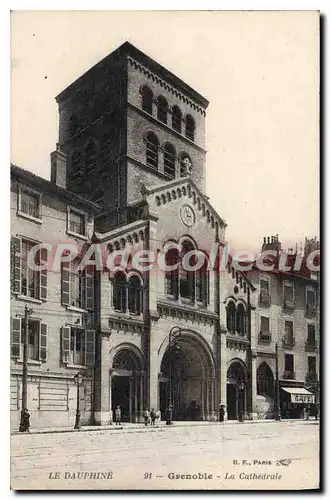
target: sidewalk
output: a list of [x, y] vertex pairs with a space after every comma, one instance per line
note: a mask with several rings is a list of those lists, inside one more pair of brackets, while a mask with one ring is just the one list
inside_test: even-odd
[[319, 424], [319, 421], [314, 419], [306, 421], [307, 420], [293, 419], [284, 419], [279, 422], [273, 419], [257, 419], [255, 420], [246, 420], [242, 423], [236, 420], [228, 420], [224, 422], [200, 421], [178, 421], [173, 423], [173, 427], [167, 427], [165, 421], [163, 421], [154, 426], [146, 426], [142, 423], [126, 423], [118, 426], [114, 424], [106, 426], [83, 426], [79, 429], [75, 429], [73, 427], [64, 427], [52, 428], [36, 429], [30, 428], [30, 433], [21, 433], [15, 430], [11, 432], [11, 435], [51, 434], [58, 433], [79, 432], [110, 431], [139, 432], [162, 431], [175, 427], [197, 427], [233, 425], [267, 423], [271, 424], [280, 423], [285, 424], [302, 423], [306, 424], [315, 423]]

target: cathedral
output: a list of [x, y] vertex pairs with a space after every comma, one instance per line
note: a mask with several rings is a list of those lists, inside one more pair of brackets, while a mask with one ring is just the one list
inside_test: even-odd
[[[310, 277], [295, 277], [296, 297], [302, 292], [303, 300], [282, 313], [283, 293], [274, 287], [276, 298], [271, 300], [272, 280], [285, 286], [284, 278], [277, 275], [263, 279], [257, 271], [249, 273], [237, 270], [230, 259], [222, 267], [206, 265], [213, 247], [224, 251], [226, 243], [226, 222], [214, 209], [206, 193], [205, 126], [208, 101], [186, 83], [132, 45], [126, 42], [70, 85], [56, 97], [59, 109], [59, 141], [51, 157], [51, 182], [43, 180], [16, 166], [12, 167], [13, 212], [12, 233], [13, 238], [11, 407], [15, 426], [20, 407], [21, 351], [24, 306], [26, 299], [33, 303], [34, 312], [30, 319], [29, 404], [32, 426], [70, 425], [77, 400], [73, 378], [78, 370], [83, 377], [80, 406], [84, 424], [109, 425], [113, 421], [115, 408], [121, 407], [123, 422], [142, 422], [144, 408], [159, 410], [164, 420], [169, 403], [173, 406], [173, 420], [218, 420], [221, 404], [225, 419], [250, 418], [274, 418], [275, 380], [281, 377], [286, 394], [313, 394], [305, 388], [308, 350], [315, 359], [308, 373], [317, 377], [317, 283]], [[48, 272], [48, 280], [35, 277], [25, 269], [23, 255], [33, 243], [65, 240], [87, 248], [92, 244], [101, 244], [107, 258], [127, 252], [130, 256], [125, 267], [103, 268], [91, 273], [79, 271], [79, 258], [68, 264], [63, 263], [58, 273]], [[275, 350], [284, 320], [294, 315], [292, 309], [305, 311], [305, 287], [309, 285], [309, 314], [301, 316], [299, 359], [295, 370], [286, 363], [296, 346], [280, 343], [279, 355]], [[155, 265], [137, 267], [135, 255], [155, 255]], [[205, 256], [203, 266], [183, 266], [182, 261], [192, 255]], [[311, 331], [314, 324], [314, 345], [305, 351], [305, 330]], [[162, 252], [165, 256], [165, 266], [156, 265]], [[272, 304], [274, 321], [260, 320], [271, 316]]]

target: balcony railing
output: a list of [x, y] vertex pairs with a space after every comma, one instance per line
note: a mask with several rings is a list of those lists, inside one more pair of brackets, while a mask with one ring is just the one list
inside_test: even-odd
[[258, 339], [258, 343], [265, 344], [269, 344], [271, 341], [271, 333], [269, 332], [264, 332], [260, 331], [259, 334]]
[[271, 303], [271, 300], [269, 292], [265, 290], [261, 290], [259, 296], [259, 304], [262, 306], [269, 307]]
[[308, 305], [308, 303], [305, 307], [305, 312], [307, 317], [314, 317], [316, 314], [316, 306], [314, 305]]
[[315, 340], [307, 340], [305, 343], [305, 350], [308, 351], [315, 351], [317, 349], [317, 345]]
[[282, 379], [291, 380], [295, 380], [296, 376], [295, 377], [295, 372], [289, 371], [284, 371], [282, 375]]
[[306, 381], [311, 382], [317, 382], [318, 378], [316, 373], [307, 373], [306, 376]]
[[283, 337], [282, 339], [282, 343], [283, 347], [291, 347], [295, 346], [295, 338], [293, 337]]
[[290, 309], [291, 310], [295, 309], [295, 302], [292, 300], [284, 299], [283, 303], [283, 307], [286, 309]]

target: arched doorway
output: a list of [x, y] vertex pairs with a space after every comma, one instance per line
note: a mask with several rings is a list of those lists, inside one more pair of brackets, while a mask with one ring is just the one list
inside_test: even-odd
[[266, 396], [273, 399], [274, 397], [274, 379], [272, 371], [267, 363], [263, 361], [260, 365], [257, 370], [257, 394], [259, 395]]
[[215, 387], [214, 364], [212, 354], [205, 342], [203, 344], [199, 337], [191, 332], [182, 332], [172, 344], [171, 348], [167, 347], [163, 357], [160, 370], [159, 387], [159, 404], [162, 417], [164, 419], [170, 398], [173, 405], [173, 420], [210, 420], [214, 418], [215, 414]]
[[228, 420], [237, 420], [240, 412], [244, 414], [246, 410], [246, 381], [247, 381], [245, 365], [241, 361], [237, 360], [232, 362], [229, 367], [227, 373], [227, 416]]
[[123, 348], [118, 351], [114, 357], [110, 372], [111, 376], [110, 382], [111, 392], [111, 408], [114, 416], [115, 409], [120, 405], [122, 418], [122, 422], [137, 422], [141, 418], [143, 402], [143, 378], [141, 370], [141, 361], [135, 352], [128, 348]]

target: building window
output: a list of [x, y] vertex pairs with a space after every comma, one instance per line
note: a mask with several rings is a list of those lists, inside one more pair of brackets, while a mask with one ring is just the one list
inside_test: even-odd
[[122, 272], [117, 272], [113, 282], [113, 306], [114, 310], [125, 313], [127, 312], [138, 315], [142, 313], [143, 307], [143, 289], [142, 284], [138, 276], [134, 275], [127, 280], [126, 275]]
[[196, 301], [199, 302], [206, 304], [209, 302], [208, 291], [209, 293], [209, 273], [207, 269], [207, 264], [200, 268], [202, 269], [197, 270], [195, 274], [196, 294]]
[[69, 208], [68, 209], [68, 231], [77, 235], [84, 236], [86, 235], [85, 220], [85, 214], [79, 211]]
[[173, 178], [175, 177], [175, 162], [176, 154], [175, 149], [170, 143], [166, 143], [164, 147], [164, 173]]
[[61, 342], [62, 362], [65, 364], [81, 366], [93, 366], [95, 361], [95, 330], [91, 329], [91, 330], [81, 327], [66, 326], [61, 329]]
[[237, 333], [244, 336], [245, 334], [245, 310], [242, 304], [239, 304], [236, 311], [236, 329]]
[[132, 313], [137, 315], [142, 313], [142, 289], [140, 280], [136, 275], [129, 277], [128, 284], [128, 310]]
[[186, 118], [186, 122], [185, 133], [186, 137], [193, 141], [194, 141], [195, 129], [195, 124], [194, 120], [191, 115], [187, 115]]
[[28, 263], [28, 254], [36, 244], [23, 240], [22, 243], [21, 269], [21, 289], [20, 293], [24, 296], [32, 298], [39, 299], [39, 289], [40, 291], [39, 280], [40, 276], [39, 271], [31, 269]]
[[165, 291], [167, 296], [171, 296], [173, 298], [178, 298], [178, 268], [177, 268], [179, 261], [179, 253], [177, 249], [172, 248], [167, 252], [165, 256], [165, 260], [166, 266], [175, 266], [176, 269], [169, 270], [165, 272]]
[[227, 306], [227, 329], [229, 333], [234, 333], [235, 331], [235, 314], [236, 310], [235, 305], [232, 301], [230, 301]]
[[71, 269], [70, 276], [70, 305], [78, 308], [85, 309], [85, 279], [84, 272], [81, 270], [77, 271], [77, 269]]
[[39, 194], [27, 189], [20, 188], [19, 195], [19, 212], [20, 212], [36, 219], [41, 219], [41, 215], [40, 206], [41, 206], [40, 199], [40, 194]]
[[260, 330], [258, 338], [258, 342], [261, 343], [270, 343], [271, 341], [270, 322], [270, 318], [267, 316], [261, 316], [260, 319]]
[[295, 343], [293, 329], [293, 322], [290, 320], [285, 320], [285, 334], [283, 340], [283, 345], [288, 346], [293, 346]]
[[308, 324], [307, 340], [307, 344], [311, 346], [314, 346], [316, 343], [315, 329], [315, 325], [311, 324]]
[[163, 96], [159, 96], [157, 100], [157, 119], [165, 124], [167, 124], [168, 105], [167, 101]]
[[314, 316], [316, 313], [316, 297], [315, 290], [307, 289], [306, 292], [306, 312], [308, 316]]
[[116, 273], [113, 284], [113, 306], [116, 311], [126, 312], [127, 308], [127, 286], [126, 277], [124, 273]]
[[151, 115], [152, 115], [153, 109], [153, 94], [150, 88], [146, 86], [144, 86], [142, 90], [142, 109]]
[[291, 354], [285, 354], [284, 361], [284, 369], [283, 378], [288, 379], [293, 379], [295, 378], [294, 369], [294, 356]]
[[294, 299], [293, 286], [291, 285], [287, 285], [285, 284], [283, 288], [284, 296], [284, 307], [287, 308], [294, 309]]
[[172, 110], [172, 128], [176, 131], [180, 133], [181, 133], [182, 125], [182, 115], [181, 111], [179, 107], [175, 105]]
[[265, 306], [269, 306], [270, 304], [269, 284], [269, 281], [266, 279], [260, 279], [260, 294], [259, 299], [260, 305]]
[[[185, 299], [194, 300], [195, 288], [195, 275], [194, 271], [190, 271], [186, 269], [188, 267], [187, 264], [194, 265], [192, 261], [192, 257], [188, 259], [184, 257], [190, 251], [194, 250], [194, 246], [189, 242], [184, 242], [182, 245], [181, 259], [179, 267], [179, 291], [180, 297]], [[183, 263], [186, 262], [186, 265]]]
[[85, 363], [84, 359], [85, 359], [84, 351], [85, 343], [84, 333], [85, 333], [83, 329], [75, 328], [71, 328], [70, 345], [70, 352], [69, 363], [76, 365], [84, 365]]
[[[40, 322], [29, 319], [28, 324], [28, 358], [32, 360], [39, 360], [39, 346], [40, 326]], [[25, 322], [22, 318], [22, 331], [25, 332]]]
[[[28, 318], [28, 359], [36, 361], [45, 361], [47, 356], [47, 325], [42, 323], [38, 320], [32, 318]], [[23, 348], [25, 333], [25, 319], [16, 317], [17, 318], [12, 318], [12, 329], [11, 352], [13, 357], [20, 358], [23, 352]]]
[[149, 132], [146, 137], [146, 163], [153, 168], [158, 169], [158, 154], [159, 142], [157, 136], [151, 132]]

